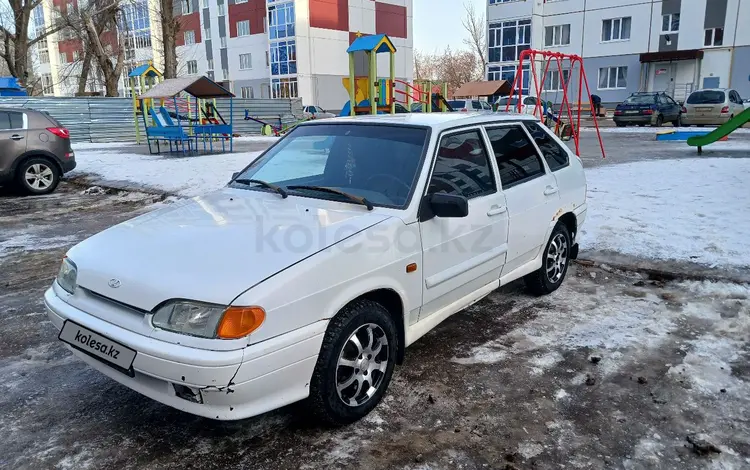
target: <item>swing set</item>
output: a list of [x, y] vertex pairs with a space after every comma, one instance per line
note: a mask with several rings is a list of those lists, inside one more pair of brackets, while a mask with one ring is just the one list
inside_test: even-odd
[[[554, 61], [553, 72], [557, 71], [560, 85], [563, 95], [558, 114], [556, 116], [548, 103], [537, 98], [533, 114], [550, 127], [553, 121], [555, 134], [559, 136], [565, 135], [568, 130], [572, 135], [575, 145], [576, 154], [580, 156], [579, 135], [581, 119], [582, 103], [589, 103], [591, 111], [595, 109], [591, 97], [591, 93], [581, 56], [556, 52], [528, 49], [521, 52], [510, 96], [518, 96], [515, 101], [516, 111], [522, 113], [524, 61], [528, 60], [530, 64], [529, 72], [533, 81], [535, 96], [539, 97], [547, 91], [544, 89], [546, 80], [554, 74], [549, 73]], [[578, 91], [575, 109], [571, 108], [571, 100], [568, 94], [568, 89], [573, 82], [573, 76], [577, 76]], [[605, 152], [597, 118], [596, 112], [591, 112], [603, 159], [606, 158]], [[536, 66], [537, 61], [545, 65], [539, 81]], [[512, 100], [508, 100], [505, 111], [511, 111]], [[582, 94], [584, 84], [586, 88], [586, 95]], [[568, 72], [566, 78], [564, 71]], [[582, 99], [585, 95], [588, 99]], [[567, 123], [562, 119], [568, 119]]]

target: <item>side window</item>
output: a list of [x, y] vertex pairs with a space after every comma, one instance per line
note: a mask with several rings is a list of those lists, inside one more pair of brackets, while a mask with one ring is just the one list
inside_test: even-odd
[[662, 105], [668, 104], [668, 103], [665, 96], [663, 95], [659, 95], [658, 98], [658, 103]]
[[455, 195], [461, 195], [469, 199], [492, 193], [496, 190], [493, 174], [479, 131], [473, 130], [443, 137], [439, 146], [428, 192], [430, 194], [442, 192]]
[[536, 98], [534, 97], [526, 97], [524, 100], [524, 105], [536, 105]]
[[482, 101], [481, 104], [483, 109], [486, 110], [490, 110], [492, 109], [488, 102], [486, 102]]
[[17, 112], [8, 112], [10, 120], [10, 129], [24, 129], [23, 118], [23, 113]]
[[7, 130], [12, 128], [9, 115], [11, 113], [5, 112], [0, 112], [0, 130]]
[[569, 165], [569, 157], [568, 152], [559, 145], [538, 123], [530, 121], [524, 121], [524, 124], [542, 153], [551, 171], [555, 171]]
[[481, 104], [479, 101], [475, 100], [473, 101], [472, 102], [472, 108], [476, 110], [481, 110]]
[[498, 166], [503, 189], [507, 189], [519, 184], [532, 180], [544, 174], [544, 168], [540, 158], [528, 137], [519, 124], [505, 127], [488, 128], [487, 131]]

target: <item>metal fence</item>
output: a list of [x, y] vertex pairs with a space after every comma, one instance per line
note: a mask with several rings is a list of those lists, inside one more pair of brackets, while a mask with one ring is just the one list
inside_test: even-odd
[[[0, 106], [28, 108], [47, 112], [63, 125], [70, 130], [72, 142], [95, 142], [130, 141], [135, 142], [136, 138], [132, 98], [100, 97], [0, 97]], [[252, 116], [278, 126], [279, 121], [285, 124], [292, 123], [302, 118], [302, 105], [300, 99], [234, 99], [232, 105], [232, 114], [235, 134], [247, 135], [260, 134], [261, 125], [253, 121], [244, 121], [245, 109]], [[230, 109], [229, 100], [216, 100], [217, 109], [225, 120], [229, 123]], [[139, 115], [137, 124], [140, 129], [141, 139], [145, 137], [143, 119]]]

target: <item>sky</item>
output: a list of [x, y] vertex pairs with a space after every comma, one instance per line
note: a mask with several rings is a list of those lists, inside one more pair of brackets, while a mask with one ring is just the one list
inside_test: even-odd
[[413, 37], [415, 49], [424, 52], [430, 52], [441, 51], [450, 45], [452, 49], [466, 48], [462, 41], [468, 35], [460, 22], [464, 16], [464, 2], [473, 3], [478, 13], [486, 16], [487, 0], [413, 0]]

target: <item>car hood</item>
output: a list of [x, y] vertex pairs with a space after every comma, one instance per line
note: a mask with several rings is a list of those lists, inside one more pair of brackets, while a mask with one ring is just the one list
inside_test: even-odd
[[285, 200], [275, 193], [226, 188], [207, 195], [180, 202], [121, 223], [85, 240], [71, 249], [67, 255], [78, 267], [78, 285], [90, 291], [130, 306], [149, 311], [167, 299], [187, 299], [226, 305], [242, 292], [284, 269], [354, 234], [385, 220], [388, 216], [343, 203], [291, 196]]

